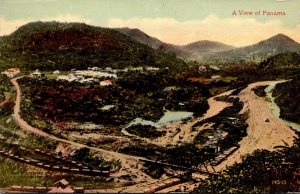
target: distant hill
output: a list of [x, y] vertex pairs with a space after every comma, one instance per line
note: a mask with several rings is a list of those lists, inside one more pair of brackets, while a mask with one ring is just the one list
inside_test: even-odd
[[300, 44], [295, 41], [286, 35], [280, 34], [277, 35], [272, 37], [268, 39], [261, 41], [260, 42], [256, 44], [227, 51], [221, 52], [216, 53], [208, 56], [203, 60], [206, 62], [217, 62], [226, 63], [230, 62], [249, 61], [259, 62], [270, 57], [280, 53], [289, 52], [293, 52], [300, 53]]
[[9, 36], [0, 37], [0, 65], [4, 64], [8, 64], [12, 66], [20, 66], [32, 69], [64, 69], [68, 70], [72, 68], [80, 69], [84, 69], [91, 66], [121, 68], [132, 66], [149, 66], [162, 67], [171, 66], [174, 68], [182, 68], [186, 65], [181, 59], [186, 61], [195, 60], [201, 63], [212, 64], [251, 62], [258, 63], [270, 57], [281, 53], [290, 52], [300, 53], [300, 44], [283, 34], [279, 34], [256, 44], [244, 47], [238, 48], [218, 42], [205, 40], [199, 41], [185, 45], [176, 45], [165, 43], [154, 37], [150, 36], [138, 29], [122, 28], [111, 29], [91, 26], [81, 23], [38, 22], [32, 22], [21, 27]]
[[218, 53], [219, 52], [231, 50], [235, 48], [234, 46], [229, 45], [214, 41], [204, 40], [200, 41], [197, 41], [181, 47], [181, 49], [185, 52], [183, 53], [187, 53], [186, 58], [192, 60], [201, 61], [205, 55], [210, 54]]
[[188, 60], [193, 60], [202, 59], [203, 55], [208, 54], [212, 54], [218, 52], [230, 50], [235, 48], [235, 47], [218, 42], [205, 40], [195, 42], [185, 45], [177, 45], [166, 43], [154, 37], [153, 37], [138, 29], [122, 28], [118, 28], [114, 29], [126, 35], [139, 42], [149, 46], [154, 49], [159, 50], [161, 50], [174, 53], [179, 57]]
[[235, 48], [234, 46], [228, 45], [218, 42], [214, 41], [202, 40], [203, 41], [199, 41], [191, 43], [185, 46], [183, 46], [183, 49], [188, 51], [191, 52], [197, 52], [201, 53], [210, 52], [218, 52], [222, 51], [231, 50]]
[[295, 74], [300, 73], [300, 54], [293, 52], [295, 53], [286, 52], [288, 53], [281, 53], [267, 59], [258, 64], [257, 69], [259, 71], [263, 73], [270, 74], [275, 74], [284, 75]]
[[61, 69], [70, 70], [71, 68], [84, 69], [91, 66], [121, 68], [132, 66], [149, 66], [162, 67], [171, 66], [175, 68], [185, 67], [184, 62], [171, 55], [164, 54], [153, 49], [146, 45], [142, 44], [119, 32], [111, 29], [91, 26], [80, 23], [37, 22], [32, 22], [21, 27], [11, 35], [3, 37], [0, 46], [1, 60], [11, 64], [32, 69]]
[[185, 45], [175, 45], [166, 43], [156, 38], [149, 35], [138, 29], [122, 28], [116, 28], [116, 30], [130, 37], [134, 40], [143, 44], [147, 45], [156, 50], [164, 51], [173, 53], [177, 56], [187, 61], [194, 60], [203, 63], [211, 64], [228, 63], [253, 62], [258, 63], [272, 56], [282, 53], [289, 52], [293, 52], [300, 53], [300, 44], [295, 41], [289, 37], [283, 34], [279, 34], [268, 39], [259, 42], [259, 43], [248, 46], [238, 48], [231, 45], [224, 44], [220, 42], [205, 40], [198, 41]]
[[134, 40], [141, 43], [146, 45], [156, 50], [166, 52], [170, 52], [176, 54], [177, 57], [181, 57], [186, 55], [185, 54], [181, 47], [181, 46], [171, 44], [163, 42], [156, 38], [151, 36], [140, 30], [135, 28], [134, 29], [128, 28], [116, 28], [114, 29], [130, 37]]

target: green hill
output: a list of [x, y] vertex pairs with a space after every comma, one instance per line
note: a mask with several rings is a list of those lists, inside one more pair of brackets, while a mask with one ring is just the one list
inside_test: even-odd
[[273, 96], [276, 97], [275, 101], [280, 108], [280, 117], [287, 120], [298, 123], [300, 123], [300, 76], [299, 76], [294, 79], [287, 82], [281, 83], [276, 85], [275, 90], [274, 88]]
[[257, 70], [264, 73], [265, 74], [280, 75], [285, 76], [283, 75], [288, 75], [300, 73], [300, 54], [287, 52], [288, 53], [284, 53], [278, 54], [263, 61], [258, 65]]
[[251, 62], [260, 62], [268, 58], [284, 52], [295, 52], [300, 54], [300, 44], [289, 37], [283, 34], [279, 34], [270, 38], [259, 42], [259, 43], [248, 46], [238, 48], [227, 51], [222, 52], [218, 52], [214, 54], [206, 56], [203, 60], [211, 63], [215, 62], [224, 63], [228, 63], [244, 61]]
[[119, 68], [141, 66], [167, 67], [180, 68], [185, 67], [184, 62], [178, 59], [173, 55], [159, 52], [143, 44], [136, 42], [129, 37], [112, 29], [90, 26], [85, 24], [79, 23], [38, 22], [33, 22], [23, 26], [9, 36], [2, 37], [0, 45], [0, 61], [11, 66], [17, 66], [30, 69], [51, 70], [55, 69], [68, 70], [73, 68], [80, 69], [84, 69], [90, 66]]

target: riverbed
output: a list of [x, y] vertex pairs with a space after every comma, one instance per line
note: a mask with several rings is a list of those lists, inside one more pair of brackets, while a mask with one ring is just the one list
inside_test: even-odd
[[269, 85], [269, 86], [265, 88], [266, 96], [269, 101], [268, 105], [270, 108], [273, 114], [274, 115], [279, 118], [283, 120], [285, 122], [291, 127], [300, 132], [300, 124], [285, 120], [281, 118], [280, 117], [280, 108], [275, 102], [275, 97], [272, 96], [273, 90], [278, 83], [282, 83], [284, 81], [280, 81], [282, 82], [273, 83]]

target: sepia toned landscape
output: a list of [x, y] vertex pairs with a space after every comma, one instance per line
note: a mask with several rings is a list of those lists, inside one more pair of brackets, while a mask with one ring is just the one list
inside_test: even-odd
[[[128, 20], [125, 26], [87, 24], [91, 22], [34, 19], [19, 26], [7, 35], [1, 30], [0, 45], [0, 192], [67, 193], [153, 193], [184, 192], [207, 193], [252, 193], [299, 192], [300, 174], [300, 86], [300, 39], [295, 34], [299, 27], [268, 32], [269, 36], [253, 42], [245, 45], [222, 43], [217, 39], [208, 39], [200, 34], [197, 40], [184, 44], [177, 42], [167, 42], [139, 28], [132, 28]], [[20, 4], [4, 2], [7, 10], [13, 7], [17, 10]], [[228, 9], [229, 17], [238, 17], [231, 14], [233, 9]], [[290, 9], [286, 14], [278, 17], [288, 17]], [[244, 38], [242, 33], [235, 41]], [[109, 5], [102, 0], [99, 5]], [[260, 17], [276, 17], [265, 14]], [[4, 20], [0, 27], [5, 30]], [[57, 1], [53, 1], [52, 5], [59, 5]], [[157, 28], [163, 34], [165, 29]], [[231, 39], [224, 35], [225, 40]]]

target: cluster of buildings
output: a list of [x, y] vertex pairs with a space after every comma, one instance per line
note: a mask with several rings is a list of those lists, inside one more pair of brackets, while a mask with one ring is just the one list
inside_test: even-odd
[[[105, 72], [100, 69], [102, 68], [95, 67], [91, 67], [93, 68], [88, 68], [88, 70], [72, 70], [72, 73], [71, 73], [67, 75], [61, 75], [57, 77], [57, 80], [65, 80], [70, 82], [89, 83], [99, 82], [99, 79], [97, 78], [117, 78], [117, 75], [114, 73], [108, 73], [112, 71], [112, 69], [108, 67], [106, 69], [107, 71]], [[100, 85], [103, 86], [107, 86], [112, 85], [112, 81], [109, 79], [101, 81], [100, 80]], [[53, 74], [58, 74], [56, 70]]]
[[99, 80], [92, 78], [84, 78], [84, 76], [77, 76], [71, 73], [72, 74], [65, 75], [61, 75], [57, 77], [57, 80], [65, 80], [69, 82], [73, 82], [86, 83], [91, 83], [96, 82]]
[[[86, 78], [83, 76], [79, 75], [75, 75], [71, 73], [72, 74], [65, 75], [61, 75], [57, 77], [57, 80], [65, 80], [69, 82], [77, 82], [87, 84], [98, 82], [99, 80], [95, 78], [91, 77]], [[104, 81], [100, 81], [100, 85], [103, 86], [107, 86], [112, 85], [112, 81], [110, 80], [102, 80]]]
[[[112, 73], [122, 72], [135, 71], [139, 71], [141, 72], [145, 70], [148, 71], [157, 71], [161, 69], [157, 67], [137, 67], [131, 68], [117, 69], [113, 69], [110, 67], [106, 67], [103, 71], [109, 72]], [[95, 71], [101, 71], [103, 70], [101, 68], [97, 67], [89, 67], [88, 70]]]
[[78, 76], [87, 76], [96, 78], [107, 77], [113, 78], [117, 78], [117, 75], [115, 74], [110, 73], [106, 72], [99, 71], [87, 70], [77, 70], [72, 72], [74, 73], [74, 74]]
[[19, 74], [20, 73], [20, 69], [18, 68], [11, 68], [9, 69], [8, 69], [2, 72], [2, 74], [6, 75], [7, 77], [12, 78]]

